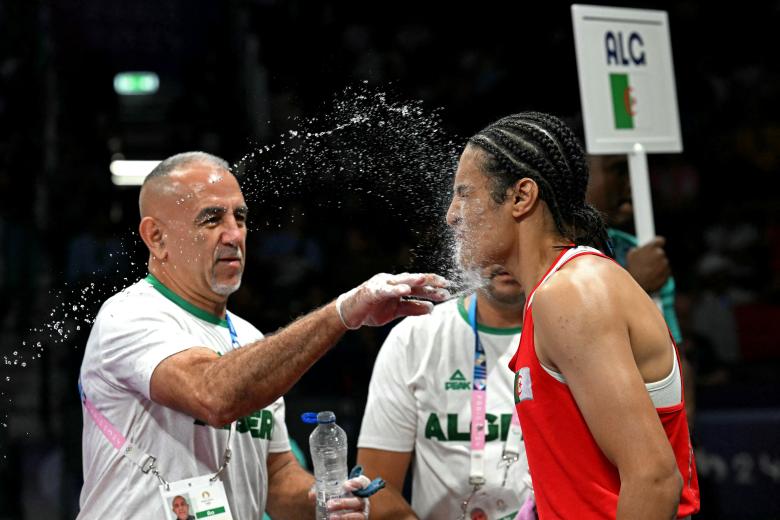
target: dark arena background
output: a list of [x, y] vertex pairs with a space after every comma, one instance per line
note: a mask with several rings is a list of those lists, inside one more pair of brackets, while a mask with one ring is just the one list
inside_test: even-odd
[[[581, 114], [570, 5], [556, 2], [489, 2], [463, 3], [246, 0], [204, 1], [3, 0], [0, 6], [0, 355], [0, 519], [73, 519], [77, 513], [81, 481], [81, 411], [76, 382], [90, 323], [104, 299], [145, 275], [146, 250], [136, 235], [138, 187], [113, 184], [110, 166], [116, 160], [158, 160], [185, 150], [203, 150], [226, 158], [239, 175], [250, 209], [247, 268], [242, 287], [230, 300], [230, 308], [269, 333], [379, 272], [429, 270], [447, 275], [452, 266], [443, 223], [457, 156], [466, 138], [498, 117], [523, 110], [548, 111], [576, 123]], [[696, 449], [704, 519], [780, 519], [780, 133], [777, 43], [780, 3], [636, 2], [621, 6], [668, 11], [684, 152], [648, 155], [657, 234], [663, 235], [677, 287], [677, 308], [686, 352], [695, 370], [694, 445]], [[307, 453], [310, 427], [297, 419], [303, 411], [333, 409], [349, 437], [352, 465], [372, 364], [389, 326], [349, 333], [286, 394], [289, 433]], [[117, 74], [130, 71], [154, 72], [118, 81]]]

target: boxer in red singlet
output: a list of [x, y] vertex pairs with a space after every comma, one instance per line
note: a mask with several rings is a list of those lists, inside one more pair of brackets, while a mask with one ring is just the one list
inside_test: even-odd
[[601, 252], [609, 248], [602, 217], [584, 201], [588, 177], [585, 155], [570, 129], [554, 116], [537, 113], [521, 113], [495, 122], [471, 138], [460, 159], [447, 218], [459, 242], [460, 263], [473, 268], [500, 263], [524, 286], [528, 295], [522, 340], [509, 366], [515, 373], [515, 400], [523, 431], [540, 519], [658, 519], [685, 518], [699, 510], [698, 483], [686, 420], [679, 360], [675, 346], [659, 310], [631, 275]]

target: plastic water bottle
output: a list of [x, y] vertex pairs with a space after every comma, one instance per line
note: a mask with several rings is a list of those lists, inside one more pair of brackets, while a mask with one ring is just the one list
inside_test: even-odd
[[310, 449], [314, 467], [314, 474], [316, 482], [316, 520], [327, 520], [328, 516], [326, 504], [329, 499], [343, 497], [343, 485], [347, 478], [347, 436], [343, 429], [336, 424], [336, 415], [331, 411], [324, 411], [317, 414], [317, 421], [318, 425], [309, 437]]
[[336, 415], [331, 411], [323, 411], [317, 414], [317, 421], [318, 425], [309, 437], [310, 449], [314, 467], [314, 474], [316, 481], [316, 520], [327, 520], [328, 516], [326, 505], [329, 499], [342, 497], [344, 494], [343, 485], [347, 478], [347, 436], [343, 429], [336, 424]]

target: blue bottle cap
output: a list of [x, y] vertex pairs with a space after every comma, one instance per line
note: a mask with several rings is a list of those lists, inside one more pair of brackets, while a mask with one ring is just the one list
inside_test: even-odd
[[317, 415], [319, 415], [315, 412], [306, 412], [301, 415], [301, 419], [304, 423], [309, 424], [317, 424]]

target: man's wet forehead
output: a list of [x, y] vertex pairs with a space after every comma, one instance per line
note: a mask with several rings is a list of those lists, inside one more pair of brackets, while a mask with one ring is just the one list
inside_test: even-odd
[[228, 171], [214, 166], [205, 164], [199, 165], [196, 164], [189, 167], [174, 171], [170, 175], [175, 179], [176, 183], [194, 193], [199, 193], [213, 187], [221, 187], [232, 188], [233, 186], [238, 187], [235, 177]]
[[244, 204], [243, 195], [237, 181], [230, 172], [218, 171], [204, 172], [204, 174], [180, 179], [176, 183], [176, 190], [179, 204], [190, 202], [204, 203], [206, 201], [222, 201], [226, 204], [235, 201], [236, 204]]

